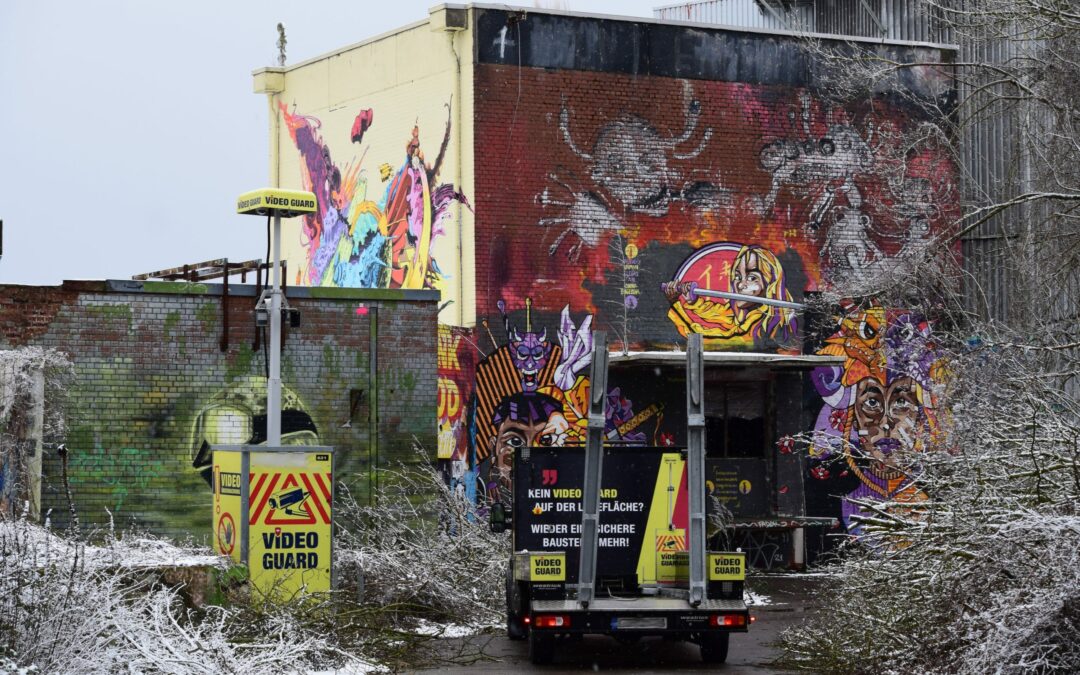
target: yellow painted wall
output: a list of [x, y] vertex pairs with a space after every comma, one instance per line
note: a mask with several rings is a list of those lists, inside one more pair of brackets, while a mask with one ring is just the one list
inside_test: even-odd
[[[439, 9], [428, 19], [284, 69], [262, 69], [255, 72], [255, 90], [266, 95], [270, 112], [269, 181], [279, 187], [321, 191], [310, 165], [321, 142], [343, 179], [336, 195], [327, 189], [319, 222], [292, 219], [283, 227], [282, 244], [290, 284], [406, 288], [434, 288], [442, 292], [441, 324], [470, 325], [475, 324], [473, 226], [472, 211], [460, 197], [436, 198], [440, 186], [450, 186], [469, 203], [473, 202], [472, 79], [471, 31], [445, 31]], [[409, 222], [387, 222], [409, 211], [400, 206], [396, 211], [387, 197], [400, 173], [411, 162], [408, 149], [416, 126], [423, 163], [431, 167], [436, 161], [449, 122], [451, 128], [448, 145], [437, 175], [427, 182], [428, 225], [411, 228], [419, 236], [416, 247], [403, 246]], [[430, 256], [442, 273], [437, 281], [424, 272], [425, 229], [431, 234]], [[371, 110], [371, 123], [358, 143], [352, 140], [353, 125], [362, 110]], [[334, 239], [333, 213], [327, 213], [327, 206], [341, 207], [342, 220], [352, 232]], [[375, 231], [398, 243], [394, 245], [363, 246]], [[323, 252], [317, 253], [309, 234], [321, 230]], [[313, 132], [316, 145], [306, 144], [289, 132], [300, 136]], [[441, 222], [431, 224], [440, 201], [443, 205]], [[404, 179], [421, 185], [418, 169]], [[365, 262], [348, 259], [366, 250]], [[388, 267], [395, 267], [394, 278], [387, 278]]]

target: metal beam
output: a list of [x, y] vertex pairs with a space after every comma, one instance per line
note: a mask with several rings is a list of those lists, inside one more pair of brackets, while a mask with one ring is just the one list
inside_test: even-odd
[[789, 301], [722, 291], [717, 291], [705, 289], [694, 289], [694, 294], [700, 296], [713, 297], [737, 301], [750, 302], [756, 304], [762, 304], [797, 310], [805, 309], [806, 305]]
[[260, 259], [251, 260], [237, 263], [229, 263], [225, 258], [207, 261], [146, 273], [133, 275], [131, 279], [144, 281], [153, 279], [174, 280], [206, 280], [224, 277], [226, 273], [230, 275], [270, 267]]
[[588, 420], [582, 506], [582, 522], [577, 601], [586, 609], [595, 596], [596, 561], [598, 541], [598, 517], [603, 458], [603, 434], [605, 422], [604, 406], [606, 398], [608, 361], [608, 348], [606, 332], [598, 331], [593, 333], [593, 352], [590, 370]]
[[689, 601], [692, 606], [699, 606], [706, 599], [705, 566], [705, 455], [704, 378], [703, 336], [699, 333], [691, 333], [688, 339], [686, 380], [687, 384], [687, 475], [689, 498], [689, 554], [690, 560]]

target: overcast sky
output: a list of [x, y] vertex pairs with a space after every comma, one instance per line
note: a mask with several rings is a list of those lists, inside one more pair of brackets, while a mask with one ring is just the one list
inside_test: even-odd
[[[264, 230], [256, 219], [234, 215], [235, 197], [268, 183], [266, 98], [252, 93], [252, 69], [276, 64], [276, 23], [286, 24], [288, 63], [296, 63], [426, 17], [433, 0], [369, 1], [283, 0], [0, 0], [0, 220], [4, 220], [0, 283], [56, 284], [65, 279], [128, 278], [134, 274], [224, 257], [239, 261], [265, 256]], [[549, 0], [542, 5], [591, 12], [651, 17], [653, 8], [670, 0]]]

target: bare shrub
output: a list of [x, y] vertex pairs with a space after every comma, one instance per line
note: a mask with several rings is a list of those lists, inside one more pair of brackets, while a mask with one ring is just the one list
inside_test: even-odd
[[370, 504], [360, 504], [348, 493], [339, 495], [336, 502], [336, 521], [341, 527], [334, 556], [340, 576], [350, 579], [363, 602], [397, 609], [404, 615], [424, 615], [439, 620], [451, 620], [461, 624], [488, 625], [502, 621], [504, 614], [504, 578], [510, 554], [510, 536], [490, 532], [486, 518], [480, 518], [463, 493], [453, 491], [420, 450], [420, 462], [383, 473], [380, 490]]

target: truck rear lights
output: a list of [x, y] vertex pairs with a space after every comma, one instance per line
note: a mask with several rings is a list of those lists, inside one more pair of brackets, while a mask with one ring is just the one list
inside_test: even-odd
[[533, 626], [536, 628], [561, 628], [570, 626], [570, 617], [565, 615], [538, 615], [533, 618]]
[[745, 627], [747, 624], [747, 617], [743, 614], [720, 614], [720, 615], [710, 615], [710, 626], [715, 627]]

